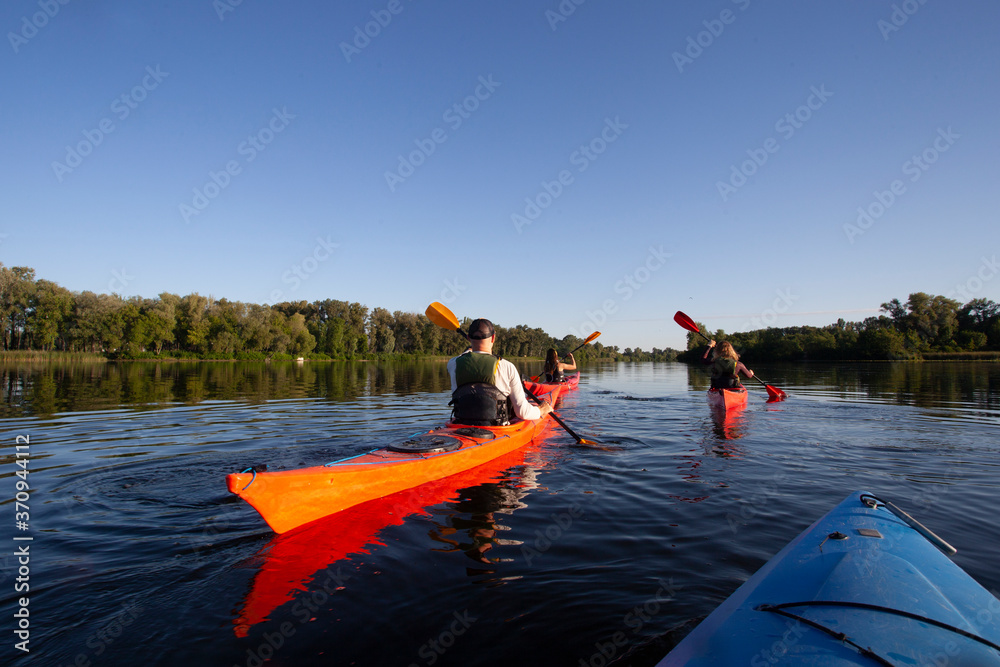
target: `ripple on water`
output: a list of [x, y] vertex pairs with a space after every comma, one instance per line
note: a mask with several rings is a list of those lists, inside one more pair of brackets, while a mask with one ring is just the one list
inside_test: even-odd
[[[478, 664], [487, 645], [491, 664], [523, 664], [525, 655], [555, 664], [577, 664], [594, 656], [597, 644], [623, 631], [630, 649], [647, 647], [654, 660], [799, 532], [853, 490], [867, 489], [895, 502], [960, 549], [954, 560], [988, 588], [1000, 589], [994, 554], [1000, 546], [1000, 446], [996, 437], [999, 402], [986, 385], [990, 376], [977, 369], [809, 367], [754, 367], [790, 398], [768, 405], [758, 389], [740, 414], [720, 419], [705, 405], [705, 376], [677, 364], [595, 364], [585, 369], [582, 387], [563, 396], [559, 413], [580, 435], [602, 441], [604, 448], [581, 446], [559, 429], [494, 476], [415, 495], [412, 509], [347, 513], [292, 536], [274, 536], [253, 509], [226, 491], [224, 474], [265, 463], [272, 471], [314, 465], [356, 454], [443, 422], [449, 412], [442, 364], [423, 375], [360, 367], [345, 372], [349, 379], [382, 379], [342, 391], [311, 389], [304, 379], [293, 384], [298, 395], [207, 394], [212, 400], [65, 412], [0, 420], [6, 431], [31, 434], [32, 524], [36, 532], [38, 588], [32, 588], [33, 614], [45, 619], [37, 634], [40, 664], [71, 664], [78, 654], [96, 661], [87, 641], [133, 605], [139, 616], [99, 657], [108, 664], [127, 663], [141, 651], [151, 664], [247, 664], [248, 656], [287, 622], [295, 630], [273, 660], [289, 664], [334, 659], [345, 664], [420, 664], [422, 648], [465, 612], [477, 619], [441, 660], [448, 664]], [[675, 588], [674, 597], [638, 629], [627, 623], [628, 613], [652, 599], [665, 581]], [[236, 622], [262, 591], [268, 610], [239, 637]], [[3, 453], [0, 477], [9, 486], [15, 459]], [[10, 579], [9, 565], [0, 559], [0, 584]], [[216, 378], [240, 381], [234, 365]]]

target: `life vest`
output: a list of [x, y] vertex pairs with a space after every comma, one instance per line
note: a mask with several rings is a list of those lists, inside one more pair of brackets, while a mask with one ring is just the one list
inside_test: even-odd
[[737, 373], [737, 361], [730, 358], [720, 356], [715, 358], [711, 364], [712, 378], [712, 386], [716, 388], [729, 388], [741, 386]]
[[476, 353], [469, 351], [456, 358], [455, 371], [457, 389], [452, 393], [453, 419], [456, 423], [474, 426], [494, 426], [509, 423], [510, 409], [508, 399], [496, 386], [496, 376], [500, 358], [490, 354]]
[[545, 375], [545, 381], [549, 383], [555, 383], [564, 382], [565, 378], [563, 374], [559, 369], [558, 365], [553, 369], [546, 368], [544, 375]]

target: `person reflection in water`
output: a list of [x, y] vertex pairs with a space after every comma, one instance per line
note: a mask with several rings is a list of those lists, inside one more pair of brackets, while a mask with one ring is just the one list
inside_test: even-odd
[[[467, 568], [467, 574], [493, 573], [500, 558], [491, 558], [487, 555], [495, 546], [507, 543], [504, 539], [497, 537], [498, 533], [510, 529], [499, 521], [497, 515], [511, 514], [517, 509], [526, 506], [522, 499], [533, 486], [532, 481], [515, 478], [462, 489], [460, 500], [448, 504], [450, 514], [445, 522], [436, 522], [436, 527], [429, 532], [431, 539], [448, 545], [437, 550], [447, 553], [462, 552], [466, 557], [487, 568]], [[521, 473], [527, 477], [533, 477], [530, 467]]]

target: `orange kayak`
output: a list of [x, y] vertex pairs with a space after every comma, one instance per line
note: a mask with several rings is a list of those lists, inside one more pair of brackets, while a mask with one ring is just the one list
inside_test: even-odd
[[[353, 506], [468, 470], [524, 446], [545, 428], [550, 418], [545, 414], [541, 419], [516, 422], [506, 426], [473, 427], [450, 423], [442, 427], [395, 442], [367, 453], [323, 465], [286, 471], [233, 473], [227, 476], [227, 489], [254, 507], [276, 533], [282, 533]], [[561, 388], [555, 384], [546, 398], [555, 403]]]
[[565, 391], [577, 388], [580, 378], [580, 373], [578, 372], [573, 375], [567, 376], [564, 382], [558, 383], [549, 383], [525, 381], [525, 384], [532, 393], [539, 395], [549, 392], [553, 388], [558, 387]]
[[730, 410], [742, 408], [747, 405], [747, 391], [745, 387], [740, 387], [736, 389], [719, 389], [713, 388], [708, 391], [708, 401], [711, 406], [726, 410]]
[[324, 572], [327, 582], [341, 575], [330, 566], [340, 561], [371, 553], [378, 545], [385, 545], [379, 533], [388, 527], [401, 525], [411, 516], [431, 516], [431, 506], [459, 500], [470, 487], [495, 484], [512, 468], [524, 467], [514, 475], [518, 499], [539, 485], [535, 478], [547, 462], [536, 453], [530, 454], [540, 440], [546, 437], [553, 425], [550, 421], [545, 434], [538, 436], [533, 444], [516, 450], [467, 471], [360, 504], [316, 521], [301, 529], [274, 536], [260, 548], [252, 560], [260, 564], [234, 622], [234, 631], [237, 637], [246, 637], [252, 626], [268, 620], [274, 610], [293, 600]]

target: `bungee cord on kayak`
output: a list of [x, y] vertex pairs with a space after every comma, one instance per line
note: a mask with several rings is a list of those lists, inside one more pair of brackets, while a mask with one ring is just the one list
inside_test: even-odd
[[[773, 605], [765, 603], [758, 606], [756, 610], [780, 613], [790, 607], [839, 607], [859, 609], [890, 614], [907, 618], [938, 627], [978, 642], [1000, 652], [1000, 645], [980, 636], [947, 623], [939, 621], [922, 614], [917, 614], [894, 608], [879, 605], [850, 601], [824, 600], [808, 600], [810, 601], [788, 602]], [[783, 615], [806, 621], [803, 617], [785, 612]]]
[[877, 654], [869, 647], [865, 647], [852, 640], [847, 634], [839, 632], [810, 619], [799, 615], [784, 611], [781, 606], [763, 604], [755, 608], [759, 611], [772, 612], [803, 623], [826, 634], [856, 650], [859, 654], [887, 667], [898, 667], [885, 658]]

